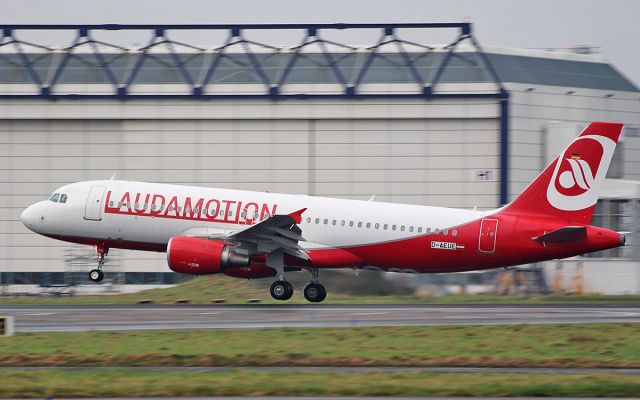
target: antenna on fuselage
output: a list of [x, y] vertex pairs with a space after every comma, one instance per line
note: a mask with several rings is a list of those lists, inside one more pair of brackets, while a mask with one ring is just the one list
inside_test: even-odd
[[118, 171], [114, 172], [110, 179], [111, 180], [116, 180], [117, 174], [117, 172]]
[[371, 202], [374, 201], [376, 195], [374, 194], [367, 200]]

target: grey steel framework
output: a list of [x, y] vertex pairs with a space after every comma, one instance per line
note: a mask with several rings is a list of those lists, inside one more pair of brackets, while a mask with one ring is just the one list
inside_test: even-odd
[[[16, 58], [12, 62], [25, 72], [25, 82], [39, 88], [35, 93], [0, 93], [0, 99], [27, 99], [32, 98], [49, 99], [96, 98], [129, 100], [147, 98], [167, 99], [290, 98], [416, 98], [432, 99], [443, 98], [479, 98], [496, 99], [500, 105], [500, 202], [505, 205], [509, 197], [508, 190], [509, 96], [490, 61], [473, 35], [471, 23], [457, 23], [340, 24], [302, 24], [190, 25], [1, 25], [0, 49], [14, 50]], [[477, 55], [477, 60], [496, 88], [485, 92], [440, 92], [438, 87], [461, 41], [470, 43]], [[416, 92], [390, 93], [369, 93], [359, 90], [377, 59], [385, 56], [380, 49], [393, 44], [398, 56], [395, 67], [407, 71], [410, 82], [416, 84]], [[189, 85], [190, 93], [140, 94], [130, 90], [146, 61], [154, 57], [153, 50], [163, 48], [169, 56], [162, 60], [166, 68], [178, 71], [178, 83]], [[287, 93], [281, 89], [289, 83], [301, 60], [306, 57], [304, 50], [312, 45], [319, 47], [321, 56], [314, 60], [317, 66], [331, 72], [332, 80], [341, 86], [340, 93]], [[263, 93], [215, 93], [206, 88], [231, 51], [238, 49], [246, 58], [243, 68], [248, 70], [264, 88]], [[55, 91], [56, 87], [74, 59], [81, 58], [77, 51], [82, 46], [82, 59], [93, 58], [89, 68], [100, 70], [101, 81], [112, 86], [112, 93], [96, 94]], [[345, 54], [329, 51], [329, 47], [355, 50], [352, 46], [324, 39], [322, 33], [333, 30], [376, 29], [380, 31], [379, 39], [366, 49], [363, 62], [351, 65], [351, 74], [345, 74]], [[282, 30], [303, 32], [303, 39], [299, 45], [290, 49], [291, 53], [283, 67], [269, 65], [269, 55], [281, 54], [282, 48], [247, 39], [245, 32], [252, 30]], [[430, 46], [403, 39], [399, 35], [399, 30], [454, 29], [458, 34], [445, 48], [444, 54]], [[148, 44], [140, 48], [134, 53], [123, 47], [95, 39], [93, 34], [98, 31], [138, 31], [149, 32]], [[20, 39], [20, 33], [26, 31], [69, 31], [77, 33], [72, 42], [61, 50], [35, 44]], [[218, 46], [204, 48], [172, 40], [169, 31], [227, 31], [226, 40]], [[52, 73], [42, 74], [38, 65], [38, 56], [25, 51], [25, 47], [37, 48], [44, 53], [63, 52], [56, 64], [48, 67]], [[213, 54], [199, 68], [204, 74], [194, 75], [190, 55], [177, 51], [176, 47], [187, 48], [194, 54]], [[432, 72], [426, 75], [418, 69], [418, 62], [429, 56], [436, 63]], [[131, 66], [121, 60], [135, 56]], [[406, 51], [407, 47], [420, 48], [420, 53]], [[257, 54], [254, 48], [261, 48]]]

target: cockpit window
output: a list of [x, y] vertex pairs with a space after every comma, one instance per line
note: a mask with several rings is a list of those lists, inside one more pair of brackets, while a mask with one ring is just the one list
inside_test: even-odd
[[61, 194], [60, 197], [59, 203], [66, 203], [67, 199], [67, 195], [65, 194]]
[[60, 195], [59, 193], [55, 193], [50, 196], [49, 200], [53, 202], [58, 202], [59, 200]]

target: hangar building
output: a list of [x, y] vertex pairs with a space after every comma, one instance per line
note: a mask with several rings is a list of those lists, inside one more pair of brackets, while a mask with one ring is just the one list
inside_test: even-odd
[[[20, 222], [20, 212], [28, 205], [45, 198], [58, 187], [76, 181], [117, 177], [123, 179], [366, 199], [375, 194], [376, 200], [440, 206], [494, 208], [514, 199], [558, 151], [592, 119], [625, 122], [624, 138], [609, 173], [612, 189], [640, 179], [640, 90], [610, 63], [583, 48], [560, 51], [481, 47], [468, 23], [417, 24], [231, 25], [149, 26], [140, 25], [50, 26], [45, 25], [3, 26], [0, 44], [0, 216], [0, 282], [12, 286], [86, 283], [85, 274], [94, 265], [92, 249], [43, 238], [29, 232]], [[112, 250], [106, 278], [115, 284], [170, 284], [180, 278], [169, 272], [162, 255]], [[600, 206], [597, 217], [603, 224], [629, 231], [638, 213], [638, 203], [611, 189], [612, 197]], [[125, 46], [111, 40], [111, 34], [120, 39], [128, 32], [144, 37], [145, 45]], [[47, 37], [50, 32], [70, 34], [55, 47], [25, 37]], [[640, 254], [634, 246], [599, 256], [636, 260]], [[451, 40], [442, 46], [429, 43], [429, 32], [451, 32]], [[297, 46], [278, 46], [277, 34], [300, 38]], [[360, 45], [366, 35], [348, 41], [340, 38], [354, 32], [370, 32], [371, 43]], [[176, 40], [196, 31], [198, 39]]]

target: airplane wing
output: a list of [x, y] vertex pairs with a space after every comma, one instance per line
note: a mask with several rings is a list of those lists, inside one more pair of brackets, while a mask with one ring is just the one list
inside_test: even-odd
[[586, 238], [587, 234], [586, 231], [586, 227], [582, 226], [567, 226], [544, 234], [531, 239], [538, 241], [549, 243], [557, 243], [577, 240], [581, 239]]
[[301, 222], [302, 214], [307, 208], [304, 208], [288, 215], [275, 215], [257, 224], [250, 226], [245, 229], [231, 233], [226, 236], [226, 240], [235, 240], [243, 242], [247, 242], [255, 244], [258, 252], [262, 252], [269, 253], [277, 249], [281, 249], [285, 254], [305, 260], [309, 259], [307, 252], [297, 242], [306, 240], [302, 236], [302, 231], [298, 225]]

